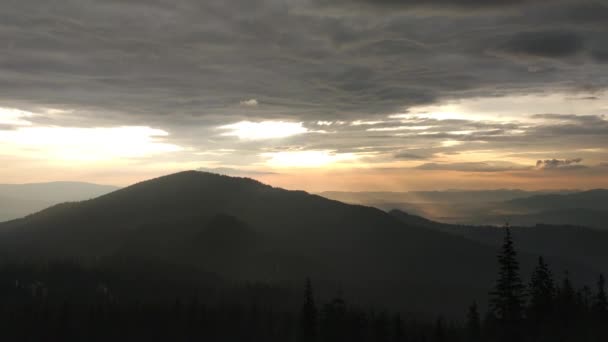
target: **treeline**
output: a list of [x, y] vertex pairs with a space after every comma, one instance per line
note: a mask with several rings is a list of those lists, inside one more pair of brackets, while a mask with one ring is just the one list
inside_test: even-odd
[[[507, 227], [504, 243], [498, 257], [498, 275], [495, 287], [490, 293], [490, 308], [482, 310], [472, 303], [463, 322], [441, 318], [415, 317], [385, 310], [349, 305], [342, 295], [322, 302], [315, 295], [312, 280], [307, 280], [303, 291], [295, 301], [293, 295], [284, 289], [267, 285], [234, 286], [231, 290], [216, 291], [211, 287], [198, 287], [191, 292], [188, 287], [172, 287], [172, 281], [164, 283], [139, 271], [135, 273], [143, 280], [137, 281], [131, 270], [128, 274], [114, 273], [108, 269], [87, 268], [71, 263], [57, 263], [45, 265], [17, 264], [5, 265], [0, 268], [0, 341], [208, 341], [357, 342], [463, 342], [608, 341], [608, 307], [603, 276], [592, 287], [575, 288], [567, 274], [556, 281], [547, 263], [541, 257], [529, 281], [522, 280], [513, 241]], [[156, 273], [167, 276], [166, 268]], [[176, 283], [183, 283], [185, 279], [179, 278]]]
[[575, 342], [596, 341], [608, 341], [608, 305], [604, 276], [599, 274], [597, 283], [594, 289], [587, 286], [577, 289], [566, 272], [560, 281], [556, 281], [547, 263], [541, 256], [528, 284], [524, 283], [520, 277], [517, 256], [509, 228], [506, 228], [503, 246], [498, 257], [499, 265], [499, 273], [495, 288], [490, 294], [490, 309], [481, 323], [476, 305], [472, 305], [469, 311], [467, 324], [470, 341], [571, 341]]

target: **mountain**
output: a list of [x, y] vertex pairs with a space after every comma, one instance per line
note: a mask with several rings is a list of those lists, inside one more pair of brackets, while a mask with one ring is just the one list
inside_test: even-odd
[[608, 190], [604, 189], [596, 189], [577, 193], [565, 194], [551, 194], [539, 195], [511, 200], [506, 203], [513, 208], [533, 210], [551, 210], [568, 209], [581, 208], [604, 211], [608, 211]]
[[495, 215], [490, 215], [487, 220], [502, 221], [508, 220], [513, 224], [524, 225], [547, 224], [559, 225], [562, 224], [582, 226], [586, 226], [601, 229], [608, 229], [608, 190], [604, 189], [596, 189], [577, 193], [563, 194], [547, 194], [515, 199], [505, 202], [500, 206], [502, 213]]
[[368, 205], [388, 211], [393, 209], [397, 209], [443, 222], [454, 223], [479, 223], [480, 213], [487, 213], [502, 209], [502, 203], [512, 200], [551, 193], [569, 193], [573, 191], [565, 190], [541, 191], [527, 191], [516, 189], [497, 189], [495, 190], [456, 190], [434, 191], [386, 192], [322, 192], [323, 196], [348, 203]]
[[[299, 286], [305, 277], [311, 276], [320, 293], [331, 295], [341, 291], [360, 302], [415, 311], [459, 313], [474, 300], [482, 301], [495, 281], [497, 248], [481, 242], [430, 228], [419, 222], [404, 222], [376, 208], [346, 204], [300, 191], [289, 191], [269, 186], [247, 178], [237, 178], [193, 171], [188, 171], [147, 181], [86, 201], [57, 205], [25, 218], [0, 224], [0, 257], [5, 260], [23, 259], [42, 260], [69, 258], [89, 262], [110, 257], [128, 260], [132, 258], [151, 260], [216, 274], [225, 279], [243, 282], [263, 282], [293, 287]], [[589, 282], [598, 270], [567, 260], [556, 260], [555, 269], [571, 269], [573, 277]], [[536, 254], [521, 254], [522, 268], [526, 277], [536, 260]], [[497, 244], [503, 239], [497, 235]]]
[[496, 202], [528, 197], [537, 194], [544, 194], [544, 191], [535, 192], [516, 189], [497, 189], [495, 190], [456, 190], [434, 191], [385, 192], [351, 192], [327, 191], [320, 194], [326, 197], [338, 199], [347, 202], [392, 202], [415, 203], [443, 203], [466, 202]]
[[[518, 248], [523, 252], [542, 255], [549, 258], [556, 259], [570, 260], [583, 264], [587, 267], [603, 271], [608, 270], [608, 231], [604, 231], [577, 226], [559, 225], [548, 225], [544, 224], [525, 227], [512, 226], [511, 231]], [[391, 210], [390, 214], [406, 224], [417, 224], [434, 230], [452, 234], [489, 246], [498, 247], [500, 243], [500, 239], [504, 233], [502, 229], [496, 226], [455, 225], [440, 223], [429, 220], [397, 210]]]
[[488, 224], [493, 225], [499, 225], [508, 222], [513, 225], [526, 226], [532, 226], [545, 224], [550, 225], [566, 225], [587, 227], [604, 230], [608, 230], [608, 210], [597, 210], [582, 208], [565, 208], [555, 210], [551, 209], [540, 211], [525, 210], [514, 212], [502, 212], [498, 214], [492, 214], [481, 216], [471, 220], [463, 221], [464, 222], [470, 222], [484, 225]]
[[0, 184], [0, 222], [18, 218], [31, 214], [56, 204], [69, 201], [78, 201], [90, 199], [117, 190], [117, 187], [78, 182], [51, 182], [49, 183], [13, 184]]
[[394, 192], [361, 192], [357, 193], [341, 192], [326, 192], [322, 194], [330, 198], [347, 202], [372, 206], [388, 211], [396, 209], [412, 214], [426, 217], [436, 221], [454, 224], [475, 225], [502, 225], [506, 222], [521, 226], [533, 226], [540, 224], [585, 226], [600, 229], [608, 229], [608, 190], [598, 189], [587, 191], [560, 190], [531, 192], [519, 190], [499, 190], [465, 191], [456, 190], [440, 191]]

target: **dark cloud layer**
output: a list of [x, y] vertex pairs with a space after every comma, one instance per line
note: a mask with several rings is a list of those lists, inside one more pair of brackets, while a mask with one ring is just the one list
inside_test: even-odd
[[536, 168], [541, 169], [547, 169], [570, 168], [580, 168], [585, 166], [579, 164], [583, 161], [582, 158], [575, 158], [573, 159], [568, 159], [560, 160], [556, 159], [538, 160], [536, 164]]
[[[469, 11], [474, 10], [501, 9], [511, 7], [516, 7], [532, 3], [532, 0], [495, 0], [491, 1], [485, 0], [312, 0], [315, 4], [325, 7], [338, 7], [371, 9], [392, 10], [419, 8], [443, 11], [456, 9]], [[555, 0], [545, 0], [551, 2]]]
[[[559, 92], [604, 91], [608, 85], [608, 51], [606, 47], [608, 9], [602, 1], [555, 0], [551, 1], [499, 0], [401, 0], [238, 0], [216, 1], [174, 0], [130, 1], [71, 0], [55, 1], [5, 0], [0, 5], [0, 107], [14, 107], [43, 114], [27, 119], [38, 125], [90, 127], [126, 125], [154, 126], [170, 131], [172, 141], [199, 151], [227, 146], [245, 155], [291, 148], [327, 150], [349, 153], [370, 151], [383, 156], [377, 160], [426, 160], [438, 153], [456, 153], [456, 147], [441, 144], [446, 140], [457, 141], [464, 148], [508, 149], [549, 148], [567, 138], [571, 147], [584, 149], [607, 143], [608, 123], [600, 116], [585, 117], [548, 115], [532, 117], [543, 122], [533, 125], [520, 122], [498, 123], [485, 120], [415, 118], [410, 120], [386, 120], [387, 115], [406, 112], [413, 106], [434, 104], [447, 100]], [[298, 122], [314, 133], [297, 135], [276, 145], [262, 141], [241, 141], [232, 136], [222, 136], [216, 127], [240, 121], [280, 120]], [[514, 166], [492, 164], [458, 165], [461, 169], [507, 170]], [[349, 125], [356, 120], [379, 120], [376, 125]], [[331, 126], [316, 126], [318, 120], [345, 123]], [[442, 169], [441, 164], [428, 164], [425, 169]], [[532, 108], [528, 114], [546, 112], [541, 108]]]
[[474, 162], [452, 163], [428, 163], [420, 165], [415, 169], [434, 171], [452, 171], [475, 172], [497, 172], [529, 170], [530, 167], [513, 163], [496, 161], [488, 161], [484, 162]]
[[[247, 117], [335, 118], [352, 116], [359, 117], [390, 112], [404, 106], [433, 102], [438, 99], [500, 92], [501, 87], [525, 92], [541, 83], [554, 81], [557, 74], [562, 79], [561, 86], [583, 87], [572, 74], [579, 72], [576, 67], [544, 73], [530, 73], [509, 62], [483, 53], [489, 40], [511, 53], [535, 56], [564, 57], [581, 51], [586, 36], [598, 36], [607, 32], [579, 29], [559, 30], [560, 24], [549, 21], [543, 31], [530, 31], [530, 26], [543, 26], [541, 22], [514, 23], [500, 16], [483, 14], [472, 18], [437, 18], [407, 13], [385, 16], [361, 13], [345, 18], [326, 16], [319, 12], [298, 12], [301, 5], [314, 6], [310, 1], [260, 0], [233, 0], [222, 2], [178, 1], [123, 2], [117, 1], [13, 1], [2, 2], [0, 37], [4, 45], [0, 66], [0, 100], [5, 103], [76, 108], [101, 120], [128, 113], [127, 119], [178, 123], [202, 116], [211, 123], [222, 120], [224, 116]], [[479, 7], [514, 5], [524, 12], [533, 1], [444, 0], [440, 1], [359, 1], [333, 1], [338, 6], [353, 2], [379, 6], [417, 5]], [[256, 108], [237, 106], [241, 101], [254, 98], [261, 104]], [[596, 61], [604, 61], [601, 46], [592, 51]], [[606, 79], [595, 77], [594, 84], [606, 86]], [[559, 11], [562, 1], [551, 7]]]
[[584, 37], [574, 32], [564, 31], [534, 31], [532, 32], [523, 32], [517, 34], [504, 44], [503, 49], [505, 52], [517, 55], [522, 55], [546, 57], [553, 57], [558, 58], [571, 56], [581, 52], [584, 48]]

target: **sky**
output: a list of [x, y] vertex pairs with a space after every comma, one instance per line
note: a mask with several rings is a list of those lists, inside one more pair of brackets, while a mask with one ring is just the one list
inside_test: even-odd
[[5, 0], [0, 3], [0, 184], [68, 180], [123, 185], [183, 170], [196, 169], [250, 177], [278, 186], [313, 191], [386, 191], [517, 188], [526, 189], [584, 189], [608, 187], [608, 5], [603, 1], [565, 0], [221, 0], [131, 0]]

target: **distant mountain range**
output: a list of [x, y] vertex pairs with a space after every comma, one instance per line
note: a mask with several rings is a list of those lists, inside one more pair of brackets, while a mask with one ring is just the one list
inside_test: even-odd
[[[512, 234], [520, 250], [526, 253], [541, 255], [555, 259], [572, 260], [596, 269], [604, 271], [608, 270], [608, 250], [606, 246], [608, 242], [608, 230], [600, 230], [576, 226], [541, 224], [529, 227], [511, 227]], [[399, 210], [391, 210], [390, 214], [406, 224], [413, 224], [435, 230], [459, 236], [490, 246], [498, 247], [504, 234], [503, 227], [489, 226], [454, 225], [435, 222], [418, 216], [409, 214]]]
[[529, 192], [520, 190], [455, 191], [411, 192], [402, 193], [370, 192], [326, 192], [321, 195], [350, 203], [362, 204], [376, 207], [386, 210], [398, 209], [416, 215], [427, 217], [437, 221], [456, 224], [491, 225], [501, 225], [508, 221], [511, 225], [534, 226], [538, 224], [568, 225], [585, 226], [600, 229], [608, 229], [608, 190], [598, 189], [586, 191], [574, 191], [570, 190]]
[[41, 210], [56, 204], [71, 201], [79, 201], [94, 198], [107, 193], [117, 190], [117, 187], [87, 183], [79, 182], [50, 182], [48, 183], [12, 184], [0, 184], [0, 222], [16, 219]]
[[[363, 303], [423, 312], [459, 312], [474, 300], [483, 301], [495, 281], [497, 245], [503, 240], [501, 234], [473, 237], [450, 230], [448, 226], [417, 217], [407, 219], [370, 207], [346, 204], [300, 191], [289, 191], [265, 185], [254, 180], [193, 171], [189, 171], [147, 181], [86, 201], [60, 204], [24, 218], [0, 224], [0, 259], [5, 260], [20, 260], [76, 259], [86, 263], [102, 258], [143, 259], [213, 274], [232, 281], [263, 282], [293, 287], [299, 285], [305, 277], [313, 278], [320, 293], [333, 294], [344, 291]], [[542, 245], [535, 247], [531, 241], [519, 258], [526, 278], [540, 251], [546, 252], [555, 270], [559, 272], [569, 269], [574, 280], [591, 283], [599, 272], [608, 268], [604, 254], [577, 259], [572, 253], [559, 253], [559, 247]], [[608, 243], [605, 235], [598, 235], [595, 243]], [[546, 244], [554, 244], [550, 238]]]

